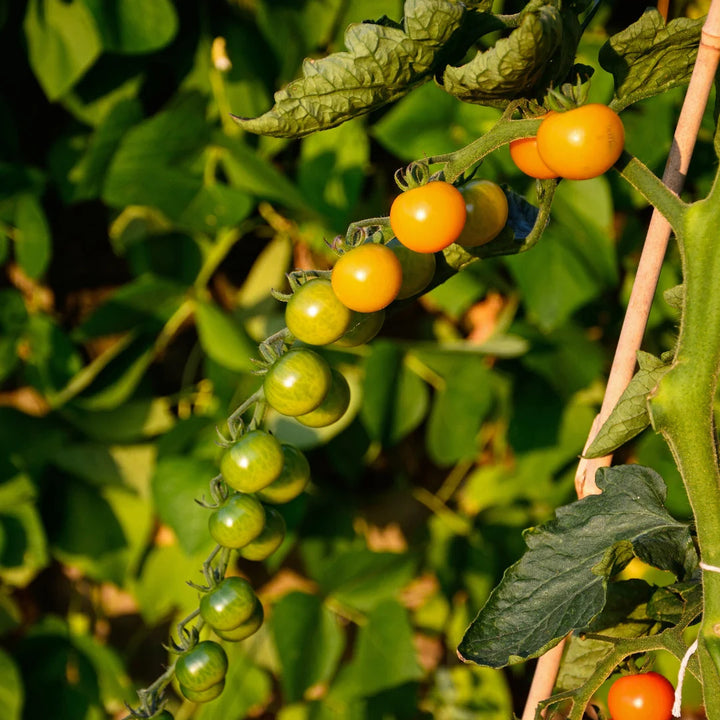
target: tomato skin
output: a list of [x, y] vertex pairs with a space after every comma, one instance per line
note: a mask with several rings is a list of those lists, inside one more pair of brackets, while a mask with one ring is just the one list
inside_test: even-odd
[[265, 519], [265, 510], [259, 500], [253, 495], [238, 493], [233, 493], [226, 502], [211, 514], [208, 522], [210, 534], [217, 543], [224, 547], [236, 549], [243, 547], [259, 535], [264, 527]]
[[397, 299], [405, 299], [421, 293], [430, 283], [434, 276], [436, 268], [436, 261], [434, 253], [419, 253], [406, 247], [394, 237], [387, 245], [394, 252], [400, 262], [402, 270], [402, 281], [400, 289], [397, 295]]
[[486, 244], [496, 237], [506, 225], [509, 211], [507, 197], [500, 186], [488, 180], [476, 180], [465, 185], [461, 190], [466, 207], [467, 217], [463, 230], [456, 242], [465, 247], [474, 247]]
[[548, 167], [543, 161], [538, 153], [536, 137], [529, 137], [512, 141], [509, 145], [510, 154], [513, 161], [520, 171], [529, 176], [538, 179], [548, 179], [557, 178], [558, 174]]
[[301, 342], [311, 345], [326, 345], [338, 340], [347, 330], [352, 319], [352, 311], [335, 296], [330, 279], [316, 278], [306, 282], [296, 289], [286, 306], [285, 321], [288, 330]]
[[180, 690], [184, 697], [192, 702], [200, 703], [212, 701], [218, 697], [223, 692], [225, 685], [225, 681], [224, 679], [204, 690], [195, 690], [188, 688], [181, 683], [180, 684]]
[[239, 438], [224, 454], [220, 463], [220, 470], [226, 483], [235, 490], [246, 493], [252, 493], [271, 483], [280, 475], [284, 461], [280, 442], [271, 434], [261, 430], [252, 430]]
[[215, 685], [224, 681], [228, 667], [228, 658], [222, 646], [213, 641], [206, 640], [198, 643], [179, 657], [175, 666], [175, 674], [179, 684], [191, 691], [204, 691]]
[[257, 598], [249, 582], [241, 577], [228, 577], [202, 596], [199, 604], [200, 614], [204, 621], [212, 628], [218, 630], [229, 630], [246, 621], [252, 614]]
[[615, 112], [605, 105], [593, 103], [564, 112], [558, 112], [545, 116], [537, 132], [537, 150], [544, 163], [560, 177], [577, 180], [588, 179], [599, 176], [611, 168], [621, 155], [624, 145], [624, 127], [620, 118]]
[[364, 313], [371, 313], [383, 309], [396, 298], [402, 282], [402, 270], [398, 259], [390, 249], [381, 244], [369, 242], [352, 248], [339, 257], [333, 269], [331, 279], [333, 290], [342, 303], [352, 310]]
[[654, 672], [645, 673], [622, 676], [613, 683], [608, 694], [608, 704], [609, 710], [615, 720], [671, 720], [674, 701], [674, 689], [671, 683], [663, 676]]
[[317, 353], [306, 348], [299, 348], [290, 350], [279, 358], [267, 372], [263, 383], [265, 398], [269, 405], [282, 415], [295, 416], [305, 414], [315, 409], [326, 396], [331, 384], [331, 373], [329, 364]]
[[283, 444], [282, 448], [285, 460], [283, 471], [277, 480], [257, 493], [257, 497], [264, 502], [276, 504], [283, 504], [290, 501], [302, 493], [310, 479], [310, 466], [308, 460], [301, 451], [291, 444]]
[[350, 390], [347, 380], [339, 371], [333, 369], [331, 386], [325, 398], [320, 405], [309, 413], [297, 416], [296, 420], [305, 426], [316, 428], [328, 426], [341, 419], [347, 410], [350, 402]]
[[[272, 506], [265, 507], [266, 518], [266, 522], [262, 532], [253, 540], [242, 548], [238, 549], [238, 554], [246, 559], [254, 561], [260, 561], [266, 559], [276, 551], [280, 546], [284, 539], [286, 531], [286, 524], [282, 515]], [[231, 628], [219, 628], [222, 630]], [[246, 617], [243, 622], [248, 619]]]
[[356, 347], [365, 344], [374, 338], [378, 334], [384, 323], [385, 317], [385, 310], [380, 310], [372, 313], [360, 313], [353, 311], [353, 318], [349, 327], [345, 334], [333, 344], [337, 347]]
[[227, 631], [222, 631], [216, 630], [215, 633], [222, 639], [228, 641], [235, 642], [243, 640], [252, 635], [261, 627], [264, 620], [264, 610], [261, 602], [258, 600], [250, 617], [243, 623], [237, 627]]
[[465, 203], [459, 190], [449, 183], [442, 181], [432, 181], [424, 185], [406, 191], [396, 197], [391, 206], [390, 215], [390, 224], [395, 235], [402, 244], [412, 250], [423, 253], [432, 253], [440, 251], [454, 242], [462, 231], [466, 217]]

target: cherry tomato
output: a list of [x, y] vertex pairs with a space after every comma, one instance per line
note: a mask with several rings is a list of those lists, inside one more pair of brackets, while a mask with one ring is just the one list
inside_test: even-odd
[[266, 522], [262, 532], [252, 541], [242, 548], [238, 550], [238, 554], [244, 558], [249, 560], [258, 561], [264, 560], [274, 553], [280, 546], [284, 539], [286, 531], [286, 524], [282, 515], [272, 506], [265, 507], [266, 518]]
[[252, 615], [257, 599], [252, 587], [248, 581], [239, 577], [228, 577], [202, 596], [199, 605], [200, 614], [203, 620], [212, 628], [218, 630], [229, 630], [239, 625], [245, 621]]
[[331, 372], [328, 363], [314, 351], [304, 348], [297, 348], [289, 351], [276, 360], [266, 374], [263, 384], [266, 402], [282, 415], [295, 416], [304, 414], [316, 408], [326, 396], [331, 384]]
[[221, 639], [234, 642], [241, 641], [254, 634], [261, 627], [264, 620], [264, 612], [262, 604], [258, 599], [252, 614], [249, 619], [237, 627], [227, 631], [222, 631], [216, 630], [215, 632]]
[[353, 317], [349, 327], [345, 334], [333, 344], [337, 347], [355, 347], [365, 344], [374, 338], [381, 329], [385, 319], [385, 310], [381, 310], [371, 313], [360, 313], [353, 311]]
[[339, 300], [335, 294], [330, 280], [323, 278], [317, 278], [308, 281], [295, 290], [286, 307], [285, 322], [288, 329], [301, 342], [312, 345], [324, 345], [334, 342], [346, 332], [352, 319], [352, 311]]
[[304, 454], [293, 445], [282, 444], [285, 461], [283, 469], [278, 479], [258, 492], [257, 496], [264, 502], [279, 504], [287, 503], [302, 493], [310, 479], [310, 465]]
[[226, 675], [228, 667], [228, 658], [222, 646], [213, 641], [206, 640], [198, 643], [192, 648], [182, 654], [178, 659], [175, 666], [175, 674], [180, 685], [191, 691], [203, 691], [223, 681]]
[[296, 417], [296, 420], [306, 426], [316, 428], [325, 427], [339, 420], [347, 411], [350, 401], [350, 389], [346, 379], [339, 371], [332, 369], [332, 381], [329, 392], [319, 406], [310, 412]]
[[366, 243], [350, 249], [338, 259], [333, 269], [331, 279], [333, 290], [342, 303], [351, 309], [359, 312], [368, 313], [379, 311], [391, 303], [396, 297], [402, 283], [402, 272], [400, 263], [394, 253], [384, 245], [373, 243]]
[[221, 546], [235, 549], [243, 547], [259, 535], [264, 527], [265, 519], [265, 510], [260, 501], [253, 495], [238, 493], [233, 493], [224, 504], [211, 514], [209, 520], [209, 531], [214, 540]]
[[463, 187], [461, 191], [466, 205], [467, 218], [463, 231], [457, 239], [457, 243], [465, 247], [475, 247], [488, 243], [498, 235], [505, 226], [508, 216], [508, 204], [506, 195], [500, 186], [488, 180], [477, 180], [469, 183]]
[[224, 479], [229, 486], [236, 490], [246, 493], [252, 493], [271, 483], [279, 476], [283, 466], [284, 460], [280, 442], [273, 435], [261, 430], [252, 430], [239, 438], [223, 455], [220, 464], [220, 469]]
[[394, 237], [387, 245], [399, 259], [402, 270], [402, 283], [396, 299], [404, 299], [416, 295], [424, 290], [434, 277], [436, 266], [436, 261], [434, 253], [420, 253], [406, 247]]
[[622, 676], [612, 684], [608, 696], [608, 704], [609, 710], [615, 720], [671, 720], [674, 701], [674, 689], [671, 683], [663, 676], [654, 672]]
[[180, 683], [180, 690], [184, 697], [192, 702], [200, 703], [212, 701], [218, 697], [223, 692], [225, 685], [225, 679], [215, 684], [204, 690], [193, 690]]
[[537, 141], [536, 137], [523, 138], [510, 142], [509, 148], [511, 157], [516, 166], [525, 174], [536, 179], [549, 179], [558, 177], [558, 174], [549, 168], [540, 157], [537, 147]]
[[621, 120], [615, 112], [605, 105], [593, 103], [564, 112], [558, 112], [545, 116], [537, 132], [537, 150], [544, 163], [561, 177], [576, 180], [589, 179], [602, 174], [612, 167], [621, 155], [624, 144], [624, 128]]
[[466, 219], [465, 202], [459, 190], [449, 183], [442, 181], [433, 181], [424, 185], [404, 192], [393, 200], [390, 212], [390, 223], [395, 236], [403, 245], [416, 252], [433, 253], [441, 250], [453, 243], [461, 233]]

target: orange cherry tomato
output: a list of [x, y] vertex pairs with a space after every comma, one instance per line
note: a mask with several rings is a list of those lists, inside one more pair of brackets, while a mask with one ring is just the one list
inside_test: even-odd
[[530, 177], [538, 179], [549, 179], [558, 177], [558, 175], [546, 165], [540, 157], [537, 148], [537, 141], [536, 137], [516, 139], [510, 143], [510, 154], [513, 161], [519, 170]]
[[542, 161], [560, 177], [577, 180], [593, 178], [602, 174], [612, 167], [621, 155], [624, 145], [624, 127], [620, 118], [615, 112], [605, 105], [593, 103], [567, 111], [548, 114], [543, 120], [537, 132], [537, 150]]
[[441, 250], [453, 243], [463, 230], [466, 218], [465, 202], [460, 191], [451, 184], [443, 181], [434, 181], [404, 192], [393, 201], [390, 212], [390, 224], [395, 235], [402, 244], [412, 250], [423, 253], [433, 253]]
[[609, 710], [615, 720], [671, 720], [674, 701], [674, 687], [663, 675], [653, 672], [622, 676], [613, 683], [608, 694], [608, 702]]
[[383, 309], [396, 298], [402, 283], [402, 271], [400, 263], [394, 252], [384, 245], [373, 243], [365, 243], [349, 250], [340, 257], [334, 266], [331, 277], [332, 287], [338, 299], [349, 308], [358, 312], [371, 313]]

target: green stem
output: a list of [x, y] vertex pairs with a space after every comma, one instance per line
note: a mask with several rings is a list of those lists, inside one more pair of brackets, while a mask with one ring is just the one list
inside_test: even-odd
[[[654, 428], [663, 435], [673, 454], [683, 479], [694, 515], [700, 556], [706, 565], [720, 567], [720, 470], [714, 420], [713, 407], [720, 367], [720, 288], [716, 280], [720, 275], [720, 255], [717, 251], [715, 240], [720, 221], [720, 185], [717, 180], [708, 198], [687, 207], [681, 227], [676, 229], [683, 266], [684, 293], [682, 319], [675, 358], [672, 367], [660, 382], [649, 403]], [[720, 572], [705, 570], [702, 575], [704, 603], [703, 618], [699, 634], [699, 658], [709, 720], [720, 720]]]
[[689, 207], [639, 160], [624, 151], [615, 166], [623, 177], [649, 202], [662, 214], [676, 233], [683, 222], [685, 210]]

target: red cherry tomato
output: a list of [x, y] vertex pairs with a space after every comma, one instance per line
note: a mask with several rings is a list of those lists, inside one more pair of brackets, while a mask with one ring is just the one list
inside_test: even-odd
[[674, 701], [674, 689], [671, 683], [663, 676], [654, 672], [629, 675], [621, 677], [612, 684], [608, 696], [608, 704], [609, 710], [615, 720], [671, 720]]

